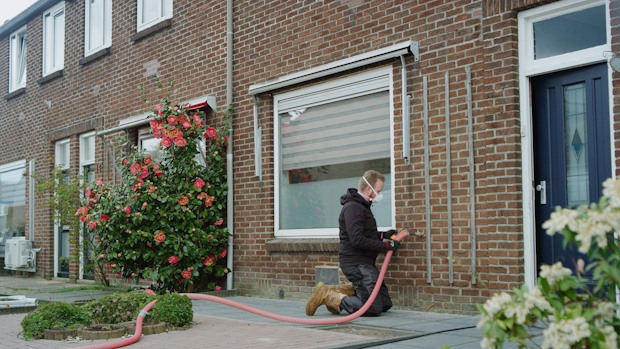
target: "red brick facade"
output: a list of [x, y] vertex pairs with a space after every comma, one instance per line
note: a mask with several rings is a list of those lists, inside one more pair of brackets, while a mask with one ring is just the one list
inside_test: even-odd
[[[519, 86], [518, 12], [553, 2], [532, 0], [425, 1], [381, 0], [298, 1], [248, 0], [234, 1], [233, 108], [234, 287], [249, 294], [270, 297], [306, 298], [314, 284], [316, 265], [338, 265], [337, 243], [330, 239], [274, 244], [274, 128], [272, 92], [258, 95], [258, 116], [263, 129], [262, 148], [263, 180], [255, 176], [253, 102], [248, 92], [250, 86], [413, 39], [420, 47], [419, 62], [409, 55], [405, 58], [411, 109], [411, 164], [396, 155], [402, 150], [401, 60], [395, 58], [320, 79], [326, 81], [376, 67], [390, 67], [393, 72], [394, 161], [395, 215], [398, 228], [409, 228], [413, 234], [393, 259], [386, 279], [397, 305], [437, 311], [468, 312], [496, 291], [508, 290], [524, 282], [523, 194]], [[79, 134], [113, 128], [120, 120], [147, 112], [137, 85], [148, 81], [147, 67], [155, 65], [162, 81], [174, 81], [177, 99], [184, 101], [207, 95], [215, 97], [219, 111], [226, 105], [226, 2], [174, 0], [172, 22], [158, 31], [136, 39], [136, 1], [114, 1], [112, 44], [110, 53], [84, 64], [84, 0], [65, 2], [66, 15], [65, 64], [62, 76], [41, 84], [41, 14], [27, 20], [28, 67], [26, 93], [0, 99], [2, 116], [0, 165], [22, 159], [36, 159], [36, 173], [47, 173], [53, 165], [54, 142], [71, 136], [72, 164], [77, 168]], [[35, 245], [42, 248], [38, 258], [40, 277], [53, 277], [53, 231], [49, 208], [36, 204], [35, 219]], [[466, 67], [471, 68], [476, 223], [475, 272], [472, 276], [472, 236], [470, 218]], [[427, 269], [424, 148], [423, 78], [428, 81], [429, 152], [432, 232], [431, 237], [430, 284]], [[449, 101], [451, 154], [451, 213], [447, 206], [445, 101]], [[8, 32], [0, 40], [0, 94], [8, 95]], [[611, 0], [612, 50], [620, 51], [620, 3]], [[614, 123], [620, 122], [620, 74], [613, 73]], [[104, 177], [104, 154], [97, 139], [97, 177]], [[620, 127], [615, 127], [615, 160], [620, 159]], [[448, 238], [448, 214], [452, 222], [450, 242]], [[300, 88], [298, 84], [273, 93]], [[445, 86], [446, 77], [449, 82], [448, 97]]]

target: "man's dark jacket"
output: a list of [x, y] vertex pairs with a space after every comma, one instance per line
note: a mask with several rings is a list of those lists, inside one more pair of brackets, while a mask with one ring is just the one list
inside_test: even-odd
[[378, 232], [375, 218], [370, 209], [370, 204], [358, 193], [357, 189], [349, 188], [346, 194], [341, 196], [340, 201], [343, 206], [339, 218], [339, 233], [340, 241], [339, 258], [341, 267], [347, 267], [365, 264], [374, 265], [378, 254], [384, 249], [384, 245], [381, 239], [382, 233]]

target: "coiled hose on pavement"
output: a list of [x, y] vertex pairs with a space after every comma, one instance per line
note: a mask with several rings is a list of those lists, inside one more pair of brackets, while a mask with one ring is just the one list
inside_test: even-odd
[[[269, 312], [247, 305], [224, 298], [204, 294], [188, 293], [182, 294], [193, 300], [203, 300], [210, 301], [226, 305], [264, 317], [279, 321], [305, 325], [330, 325], [341, 324], [352, 321], [363, 315], [370, 307], [376, 298], [379, 292], [385, 276], [393, 251], [389, 250], [386, 254], [374, 289], [364, 306], [354, 313], [341, 317], [335, 317], [316, 319], [285, 316]], [[156, 300], [146, 305], [140, 312], [137, 318], [134, 336], [116, 341], [80, 347], [84, 349], [114, 349], [130, 345], [138, 341], [141, 337], [143, 320], [156, 302]], [[408, 230], [402, 230], [400, 233], [392, 237], [395, 240], [400, 241], [409, 235]]]

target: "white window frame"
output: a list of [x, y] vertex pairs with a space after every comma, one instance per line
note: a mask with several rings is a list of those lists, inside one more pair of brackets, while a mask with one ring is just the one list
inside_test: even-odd
[[10, 35], [9, 46], [9, 92], [12, 92], [26, 86], [27, 66], [27, 47], [26, 26], [23, 26]]
[[[59, 168], [64, 171], [69, 170], [70, 166], [71, 143], [69, 139], [65, 139], [56, 141], [54, 145], [55, 169]], [[58, 239], [61, 227], [59, 226], [58, 221], [54, 218], [54, 261], [53, 265], [54, 271], [54, 276], [57, 276], [59, 271], [58, 268], [58, 263], [59, 255], [58, 251], [60, 243]], [[68, 156], [68, 161], [65, 163], [62, 155], [60, 150], [68, 143], [68, 147], [66, 148]]]
[[[84, 167], [95, 164], [96, 132], [90, 132], [80, 135], [79, 140], [79, 173], [85, 182], [86, 180], [84, 171]], [[79, 279], [84, 279], [85, 255], [84, 235], [82, 230], [79, 236], [80, 255], [79, 258]], [[86, 151], [88, 149], [88, 154]]]
[[[42, 76], [46, 76], [57, 71], [64, 69], [64, 55], [65, 33], [65, 2], [61, 1], [43, 14], [43, 21], [42, 66]], [[62, 20], [62, 28], [57, 28], [58, 21]]]
[[[609, 0], [564, 0], [524, 11], [518, 14], [519, 61], [519, 82], [522, 147], [522, 166], [523, 170], [522, 183], [523, 188], [524, 236], [524, 259], [525, 283], [530, 286], [535, 284], [537, 275], [536, 264], [536, 240], [535, 193], [532, 185], [534, 178], [533, 157], [533, 128], [532, 119], [530, 78], [534, 76], [596, 63], [603, 62], [609, 58], [607, 52], [611, 52], [611, 33], [609, 13]], [[551, 57], [534, 60], [533, 24], [539, 21], [601, 5], [606, 5], [607, 44]], [[616, 172], [613, 156], [615, 147], [613, 143], [614, 137], [613, 117], [610, 117], [611, 147], [611, 153], [612, 175]], [[608, 81], [610, 115], [613, 116], [613, 91], [611, 73], [610, 69]]]
[[[106, 48], [111, 47], [112, 31], [112, 0], [85, 0], [85, 40], [84, 57], [88, 56], [101, 50]], [[103, 26], [99, 28], [92, 28], [92, 24], [91, 20], [94, 16], [98, 16], [98, 21]], [[91, 42], [91, 34], [97, 34], [102, 43], [96, 45]], [[93, 2], [96, 2], [96, 8]]]
[[[347, 77], [319, 84], [282, 94], [274, 95], [274, 173], [275, 180], [274, 197], [274, 234], [276, 238], [333, 238], [338, 236], [338, 227], [332, 228], [286, 229], [280, 229], [280, 173], [281, 163], [280, 158], [281, 154], [280, 143], [280, 124], [278, 107], [281, 100], [291, 100], [297, 97], [303, 101], [303, 105], [308, 106], [323, 104], [325, 95], [316, 92], [329, 90], [346, 85], [352, 85], [353, 92], [345, 98], [339, 100], [345, 100], [369, 93], [371, 88], [375, 93], [380, 90], [389, 91], [390, 109], [389, 123], [390, 131], [390, 170], [392, 190], [394, 191], [395, 185], [394, 175], [395, 171], [394, 158], [394, 104], [393, 75], [391, 66], [373, 70]], [[383, 87], [371, 86], [368, 90], [363, 86], [365, 82], [386, 75], [388, 83]], [[377, 227], [381, 229], [391, 229], [395, 224], [395, 195], [392, 196], [391, 202], [385, 202], [386, 205], [391, 205], [391, 227]], [[315, 100], [303, 97], [313, 94], [317, 96]], [[334, 102], [339, 99], [335, 98], [328, 102]], [[347, 188], [342, 188], [343, 195]]]
[[[148, 28], [167, 19], [172, 18], [173, 12], [173, 0], [137, 0], [137, 30], [138, 32]], [[150, 2], [157, 7], [158, 12], [158, 16], [146, 23], [143, 17], [143, 12], [144, 6], [146, 2]]]

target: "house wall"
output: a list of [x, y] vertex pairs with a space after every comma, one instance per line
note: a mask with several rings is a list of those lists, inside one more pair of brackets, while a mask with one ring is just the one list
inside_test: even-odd
[[[258, 95], [259, 121], [263, 129], [262, 179], [255, 176], [253, 105], [248, 89], [252, 85], [409, 40], [419, 42], [420, 61], [406, 57], [407, 83], [411, 98], [411, 164], [406, 163], [399, 155], [402, 145], [400, 59], [394, 59], [320, 79], [326, 81], [377, 67], [391, 67], [394, 77], [394, 181], [397, 228], [408, 228], [412, 233], [392, 260], [386, 280], [396, 305], [422, 310], [468, 312], [495, 292], [513, 288], [524, 282], [521, 141], [520, 135], [517, 12], [552, 1], [499, 0], [453, 1], [349, 0], [326, 1], [234, 0], [234, 101], [233, 106], [234, 288], [248, 295], [300, 299], [307, 297], [315, 283], [315, 266], [338, 266], [337, 239], [292, 240], [274, 244], [274, 135], [273, 94], [301, 87], [297, 86]], [[206, 95], [214, 96], [222, 108], [225, 104], [226, 2], [175, 0], [172, 24], [135, 42], [130, 38], [136, 33], [136, 1], [113, 1], [112, 52], [83, 66], [84, 1], [66, 1], [66, 50], [63, 76], [39, 85], [41, 74], [41, 15], [28, 22], [28, 78], [26, 92], [9, 99], [0, 99], [2, 123], [0, 139], [7, 140], [0, 155], [0, 164], [22, 159], [36, 159], [36, 173], [48, 173], [53, 165], [54, 141], [72, 136], [72, 167], [78, 169], [77, 135], [91, 130], [101, 131], [117, 126], [119, 120], [143, 113], [149, 109], [136, 85], [149, 82], [149, 67], [157, 66], [162, 81], [175, 82], [177, 100], [187, 100]], [[53, 228], [49, 210], [37, 196], [35, 219], [35, 246], [44, 248], [38, 255], [39, 277], [53, 277]], [[470, 209], [466, 83], [466, 67], [471, 67], [472, 111], [473, 118], [476, 239], [474, 259], [471, 246]], [[431, 231], [426, 231], [422, 79], [428, 80], [428, 94]], [[452, 211], [448, 212], [446, 153], [446, 101], [449, 106]], [[612, 1], [613, 51], [620, 52], [620, 3]], [[97, 143], [97, 178], [111, 177], [105, 172], [104, 149]], [[8, 94], [8, 63], [0, 64], [0, 96]], [[614, 73], [614, 115], [620, 114], [620, 81]], [[0, 38], [0, 62], [8, 62], [8, 37]], [[431, 237], [431, 272], [428, 276], [426, 235]], [[448, 244], [448, 215], [452, 220], [452, 245]], [[446, 95], [446, 76], [450, 84]]]
[[[400, 306], [467, 313], [495, 291], [512, 289], [524, 282], [520, 132], [518, 92], [517, 12], [549, 1], [308, 1], [287, 2], [266, 0], [235, 2], [235, 188], [235, 285], [252, 293], [275, 297], [283, 293], [292, 297], [305, 297], [314, 283], [316, 265], [338, 265], [337, 244], [318, 240], [308, 244], [291, 243], [284, 247], [270, 248], [274, 229], [273, 122], [273, 102], [270, 94], [259, 96], [259, 117], [263, 130], [263, 181], [254, 176], [252, 105], [250, 98], [244, 94], [250, 86], [341, 59], [410, 40], [419, 41], [420, 61], [406, 60], [409, 90], [411, 94], [411, 165], [398, 156], [402, 146], [400, 88], [400, 59], [373, 65], [392, 67], [394, 76], [394, 123], [396, 218], [397, 228], [409, 228], [415, 235], [407, 239], [391, 262], [386, 281]], [[472, 280], [472, 263], [470, 218], [466, 83], [465, 69], [471, 67], [474, 133], [476, 247], [474, 284]], [[422, 77], [428, 79], [428, 97], [431, 209], [432, 230], [426, 232]], [[449, 104], [450, 120], [452, 212], [448, 213], [446, 167], [446, 99]], [[450, 213], [452, 220], [453, 279], [451, 284], [447, 221]], [[431, 280], [428, 284], [425, 233], [431, 236]], [[449, 80], [449, 96], [445, 88], [446, 73]]]

